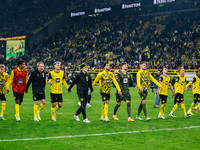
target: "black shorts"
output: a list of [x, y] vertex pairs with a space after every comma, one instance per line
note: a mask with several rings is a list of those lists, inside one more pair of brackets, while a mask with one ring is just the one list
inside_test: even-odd
[[127, 101], [125, 100], [131, 101], [131, 98], [130, 94], [131, 93], [123, 94], [120, 96], [117, 92], [116, 94], [116, 101], [119, 102], [124, 101], [122, 100]]
[[33, 99], [34, 101], [38, 101], [42, 99], [45, 99], [45, 93], [33, 93]]
[[51, 101], [52, 103], [57, 102], [63, 102], [62, 94], [55, 94], [51, 93]]
[[184, 102], [183, 98], [183, 94], [177, 93], [175, 97], [176, 103], [181, 103], [183, 100]]
[[6, 101], [6, 99], [5, 94], [4, 94], [0, 95], [1, 102], [2, 101]]
[[13, 92], [14, 97], [15, 101], [18, 100], [20, 100], [20, 102], [23, 102], [23, 98], [24, 94], [16, 93], [18, 92]]
[[200, 102], [200, 94], [194, 94], [194, 103]]
[[101, 92], [102, 100], [103, 101], [110, 100], [110, 94], [102, 93]]
[[159, 97], [160, 95], [161, 103], [163, 104], [167, 103], [167, 96], [165, 95], [161, 95], [160, 93]]
[[146, 100], [148, 93], [139, 93], [140, 96], [142, 100]]

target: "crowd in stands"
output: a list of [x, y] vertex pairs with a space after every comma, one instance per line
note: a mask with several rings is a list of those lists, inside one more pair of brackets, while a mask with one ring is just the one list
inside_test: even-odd
[[[102, 68], [102, 64], [106, 61], [110, 62], [112, 68], [119, 68], [121, 62], [128, 62], [129, 68], [135, 69], [139, 69], [139, 62], [143, 60], [147, 61], [149, 68], [156, 69], [165, 65], [169, 69], [176, 69], [183, 66], [186, 69], [192, 69], [199, 68], [200, 56], [200, 41], [199, 37], [200, 33], [200, 15], [199, 10], [195, 12], [172, 13], [167, 15], [157, 16], [146, 16], [128, 15], [116, 16], [111, 18], [100, 15], [96, 17], [83, 17], [83, 18], [66, 25], [66, 27], [58, 32], [54, 36], [35, 44], [26, 50], [26, 54], [21, 56], [16, 59], [11, 58], [6, 64], [9, 68], [16, 66], [16, 60], [23, 59], [26, 61], [29, 68], [35, 67], [37, 62], [42, 60], [48, 68], [52, 68], [53, 61], [60, 60], [62, 64], [67, 70], [76, 70], [80, 64], [87, 63], [91, 69], [95, 69]], [[38, 2], [37, 0], [32, 2]]]
[[0, 10], [0, 37], [7, 37], [14, 36], [25, 35], [29, 34], [47, 22], [51, 20], [57, 15], [63, 12], [67, 7], [69, 3], [68, 1], [63, 0], [59, 0], [59, 2], [54, 0], [16, 0], [18, 1], [12, 0], [8, 0], [4, 1], [1, 1]]

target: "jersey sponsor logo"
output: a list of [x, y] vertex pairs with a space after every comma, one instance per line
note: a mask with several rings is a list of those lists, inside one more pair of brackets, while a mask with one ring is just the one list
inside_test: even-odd
[[110, 83], [110, 79], [106, 79], [106, 83], [109, 84]]
[[22, 85], [23, 83], [23, 79], [19, 79], [18, 82], [19, 85]]
[[166, 80], [165, 85], [168, 85], [168, 81], [167, 82]]
[[3, 81], [0, 81], [0, 84], [1, 86], [5, 84], [4, 83]]
[[128, 78], [124, 78], [123, 82], [124, 84], [128, 83]]
[[147, 77], [144, 77], [144, 82], [147, 82]]
[[182, 86], [184, 83], [184, 81], [182, 81], [181, 84]]
[[60, 83], [60, 78], [56, 78], [56, 83]]

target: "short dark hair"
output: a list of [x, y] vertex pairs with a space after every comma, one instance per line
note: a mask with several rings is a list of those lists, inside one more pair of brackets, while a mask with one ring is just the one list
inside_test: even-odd
[[22, 64], [26, 62], [24, 60], [20, 60], [17, 62], [17, 66], [21, 65]]
[[103, 67], [107, 66], [105, 65], [110, 63], [107, 62], [106, 61], [103, 65]]
[[146, 61], [141, 61], [139, 64], [139, 65], [144, 64], [146, 64]]
[[180, 70], [185, 68], [181, 68], [177, 71], [180, 73]]
[[126, 62], [122, 62], [121, 65], [122, 66], [128, 63]]

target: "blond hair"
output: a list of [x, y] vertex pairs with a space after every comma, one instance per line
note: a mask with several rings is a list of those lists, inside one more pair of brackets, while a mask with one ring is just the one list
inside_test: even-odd
[[60, 61], [56, 61], [55, 63], [54, 61], [54, 65], [58, 64], [62, 64], [61, 63]]
[[0, 68], [5, 68], [5, 65], [4, 64], [0, 64]]
[[45, 64], [41, 61], [40, 60], [37, 64], [37, 68], [40, 64], [44, 64], [43, 65]]

